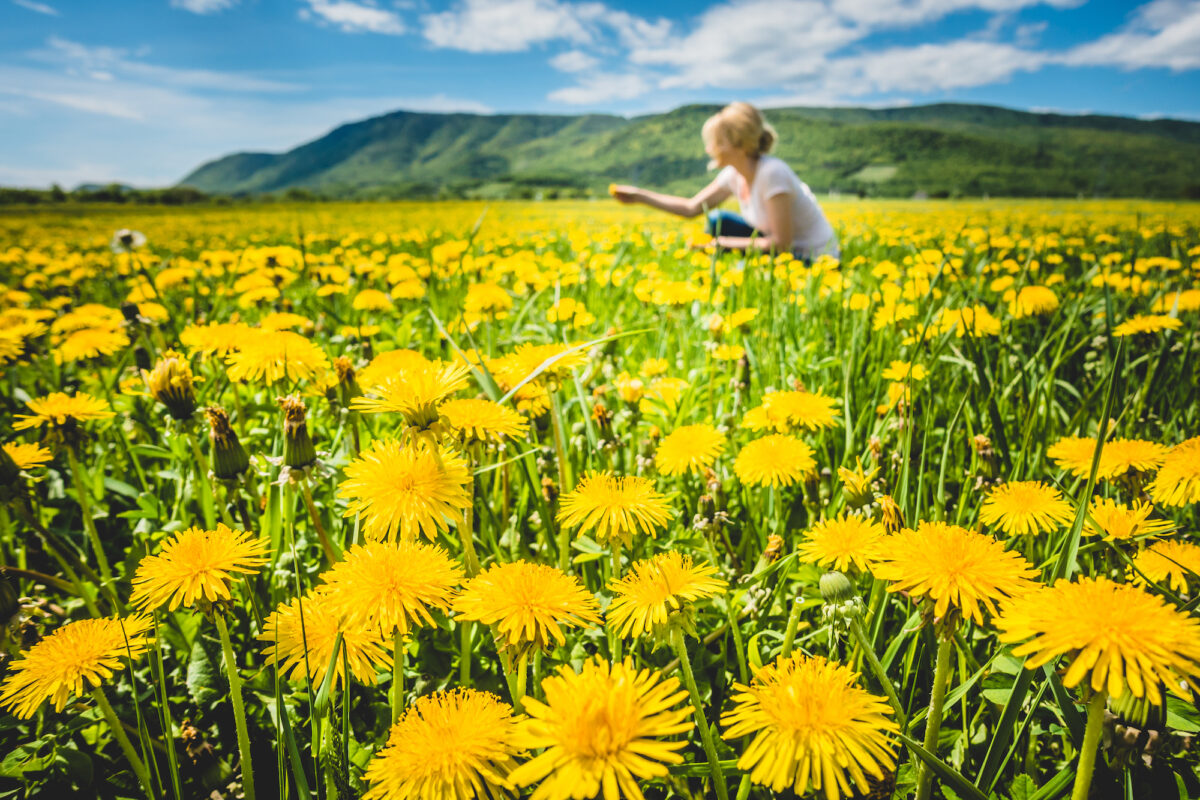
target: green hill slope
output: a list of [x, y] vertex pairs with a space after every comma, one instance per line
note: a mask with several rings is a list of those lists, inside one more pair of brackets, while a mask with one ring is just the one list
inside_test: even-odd
[[[202, 165], [180, 182], [206, 192], [235, 195], [305, 190], [336, 197], [370, 197], [526, 195], [538, 190], [574, 194], [602, 191], [611, 180], [682, 192], [693, 192], [707, 180], [700, 127], [717, 106], [686, 106], [667, 113], [628, 119], [612, 116], [430, 114], [403, 111], [340, 126], [325, 136], [282, 154], [246, 153], [231, 155]], [[1200, 122], [1041, 114], [978, 105], [940, 104], [889, 109], [837, 108], [774, 109], [767, 114], [781, 136], [777, 151], [817, 192], [838, 191], [881, 196], [907, 196], [921, 191], [932, 196], [1102, 196], [1200, 199], [1200, 178], [1186, 165], [1200, 163]]]

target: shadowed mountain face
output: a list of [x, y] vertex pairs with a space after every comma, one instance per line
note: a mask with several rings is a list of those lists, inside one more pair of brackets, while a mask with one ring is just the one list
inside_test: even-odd
[[[707, 181], [700, 125], [718, 106], [686, 106], [667, 113], [630, 119], [601, 115], [565, 116], [521, 114], [491, 115], [398, 112], [340, 126], [327, 135], [282, 154], [236, 153], [200, 166], [179, 183], [211, 193], [251, 194], [303, 189], [330, 196], [355, 198], [454, 195], [500, 196], [549, 190], [569, 194], [597, 192], [613, 180], [691, 194]], [[767, 115], [779, 134], [777, 151], [817, 192], [840, 191], [882, 196], [907, 196], [921, 191], [933, 196], [983, 195], [1006, 196], [1102, 196], [1200, 199], [1200, 178], [1185, 165], [1200, 163], [1200, 123], [1171, 120], [1146, 121], [1119, 117], [1037, 114], [987, 106], [942, 104], [890, 109], [832, 108], [773, 109]]]

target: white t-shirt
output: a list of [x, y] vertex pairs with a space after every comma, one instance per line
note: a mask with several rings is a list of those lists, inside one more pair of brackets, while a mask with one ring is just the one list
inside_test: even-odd
[[759, 158], [752, 186], [748, 186], [733, 166], [727, 166], [718, 175], [718, 182], [738, 199], [742, 215], [750, 225], [767, 233], [767, 200], [779, 194], [789, 194], [792, 199], [793, 235], [792, 250], [812, 258], [825, 254], [839, 256], [839, 247], [835, 232], [823, 212], [809, 186], [802, 181], [785, 162], [774, 156], [764, 155]]

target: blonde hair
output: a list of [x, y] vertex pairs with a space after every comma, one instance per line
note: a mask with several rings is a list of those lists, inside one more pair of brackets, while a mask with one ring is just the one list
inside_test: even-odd
[[736, 102], [726, 106], [719, 112], [708, 119], [703, 126], [702, 135], [706, 142], [715, 141], [741, 150], [751, 157], [756, 157], [770, 152], [777, 140], [777, 135], [773, 127], [765, 120], [761, 111], [749, 103]]

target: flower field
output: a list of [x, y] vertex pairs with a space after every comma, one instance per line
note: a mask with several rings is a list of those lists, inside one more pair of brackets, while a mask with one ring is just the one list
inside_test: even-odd
[[0, 798], [589, 798], [746, 797], [1183, 800], [1200, 794], [1200, 206], [1144, 203], [833, 202], [826, 207], [841, 236], [842, 262], [712, 252], [698, 226], [608, 203], [277, 205], [200, 209], [11, 210], [0, 217], [0, 367], [4, 389], [0, 467], [0, 604], [6, 623], [0, 674]]

